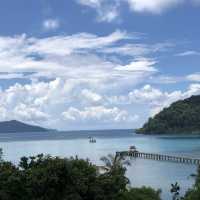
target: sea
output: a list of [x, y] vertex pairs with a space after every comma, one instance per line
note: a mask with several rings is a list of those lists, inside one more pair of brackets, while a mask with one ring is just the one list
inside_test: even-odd
[[[141, 135], [135, 134], [133, 130], [100, 130], [96, 131], [77, 131], [59, 132], [51, 131], [53, 132], [33, 133], [0, 133], [0, 146], [3, 150], [3, 156], [5, 160], [11, 161], [16, 164], [17, 164], [22, 156], [30, 156], [40, 154], [40, 153], [49, 154], [53, 156], [68, 157], [77, 155], [80, 158], [88, 159], [95, 164], [102, 165], [100, 158], [109, 154], [114, 154], [118, 151], [125, 151], [134, 145], [140, 152], [155, 153], [170, 155], [183, 156], [191, 158], [200, 158], [200, 136], [175, 135], [171, 136], [165, 135], [166, 136], [154, 135], [155, 136], [147, 135]], [[138, 187], [145, 186], [163, 190], [161, 195], [163, 200], [168, 200], [172, 199], [170, 192], [171, 184], [178, 182], [180, 186], [182, 196], [194, 184], [195, 180], [191, 175], [196, 173], [197, 169], [197, 166], [189, 164], [173, 163], [173, 162], [149, 160], [137, 158], [138, 159], [131, 159], [131, 166], [128, 167], [126, 176], [128, 177], [133, 187]], [[96, 143], [89, 143], [89, 137], [93, 137], [96, 139]]]

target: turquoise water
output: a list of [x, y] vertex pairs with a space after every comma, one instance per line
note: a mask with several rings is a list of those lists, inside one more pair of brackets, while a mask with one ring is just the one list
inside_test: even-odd
[[[54, 156], [60, 156], [65, 157], [77, 155], [82, 158], [88, 158], [93, 162], [100, 165], [102, 164], [99, 160], [100, 157], [111, 153], [113, 154], [117, 151], [123, 151], [128, 149], [131, 145], [135, 145], [139, 151], [145, 152], [160, 153], [166, 154], [200, 158], [200, 137], [196, 136], [190, 137], [183, 136], [179, 137], [174, 137], [166, 136], [162, 137], [158, 136], [146, 136], [134, 134], [132, 130], [120, 130], [116, 131], [112, 130], [113, 131], [92, 131], [45, 133], [1, 134], [0, 137], [0, 147], [3, 148], [5, 159], [17, 163], [20, 157], [33, 155], [41, 153], [50, 154]], [[142, 186], [144, 185], [162, 189], [162, 196], [164, 200], [167, 200], [171, 199], [169, 191], [170, 191], [170, 184], [178, 181], [181, 186], [182, 195], [194, 183], [194, 179], [189, 176], [197, 171], [195, 165], [189, 165], [159, 161], [136, 159], [131, 160], [132, 165], [128, 168], [127, 175], [133, 186]], [[88, 136], [93, 136], [97, 139], [97, 143], [91, 144], [88, 140]]]

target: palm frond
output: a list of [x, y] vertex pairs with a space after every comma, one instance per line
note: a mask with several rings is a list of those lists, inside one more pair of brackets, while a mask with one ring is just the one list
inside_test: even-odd
[[104, 163], [106, 167], [110, 167], [111, 168], [112, 167], [112, 163], [108, 157], [104, 156], [105, 157], [101, 157], [100, 159], [103, 163], [104, 161]]

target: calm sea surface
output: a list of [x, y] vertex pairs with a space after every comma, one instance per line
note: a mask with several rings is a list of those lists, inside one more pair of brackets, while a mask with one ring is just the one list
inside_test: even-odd
[[[161, 153], [166, 154], [200, 158], [200, 136], [194, 136], [190, 137], [184, 136], [146, 136], [134, 134], [132, 130], [111, 130], [107, 131], [89, 131], [69, 132], [35, 133], [24, 133], [0, 134], [0, 147], [3, 148], [4, 154], [4, 159], [12, 161], [16, 163], [19, 161], [20, 157], [34, 155], [41, 153], [50, 154], [54, 156], [60, 156], [65, 157], [77, 155], [82, 158], [88, 158], [93, 162], [100, 165], [102, 164], [99, 160], [100, 157], [111, 153], [113, 154], [117, 151], [127, 150], [131, 145], [135, 145], [139, 151], [155, 153]], [[162, 196], [164, 200], [168, 200], [171, 199], [170, 192], [170, 183], [180, 182], [182, 194], [194, 183], [194, 179], [189, 175], [196, 172], [196, 167], [192, 165], [187, 165], [167, 162], [138, 159], [136, 160], [132, 160], [132, 165], [128, 170], [127, 175], [133, 186], [142, 186], [144, 185], [162, 189]], [[89, 143], [88, 136], [93, 136], [97, 139], [97, 143], [93, 144]]]

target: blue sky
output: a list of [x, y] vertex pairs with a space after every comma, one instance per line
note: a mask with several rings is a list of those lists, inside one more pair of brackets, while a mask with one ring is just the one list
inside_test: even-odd
[[0, 101], [1, 121], [15, 119], [34, 124], [38, 124], [47, 127], [61, 129], [96, 129], [119, 128], [135, 128], [141, 126], [149, 117], [153, 116], [162, 109], [177, 100], [200, 94], [200, 43], [199, 39], [200, 31], [199, 25], [200, 13], [200, 0], [194, 0], [58, 0], [22, 0], [18, 1], [2, 0], [0, 8], [0, 89]]

